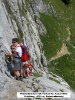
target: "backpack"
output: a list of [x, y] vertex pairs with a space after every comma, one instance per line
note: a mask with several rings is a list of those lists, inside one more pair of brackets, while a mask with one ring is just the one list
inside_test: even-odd
[[30, 57], [28, 49], [25, 45], [20, 45], [21, 49], [22, 49], [22, 53], [21, 60], [22, 62], [26, 62], [26, 61], [30, 60]]

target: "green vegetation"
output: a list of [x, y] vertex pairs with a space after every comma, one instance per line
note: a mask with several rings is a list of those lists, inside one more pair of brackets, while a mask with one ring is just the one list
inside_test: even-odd
[[43, 76], [39, 73], [34, 73], [32, 74], [36, 77], [41, 77]]
[[[68, 82], [68, 84], [71, 86], [71, 88], [75, 90], [75, 53], [74, 52], [75, 52], [75, 50], [73, 51], [73, 49], [71, 51], [72, 51], [73, 55], [66, 55], [54, 61], [53, 61], [48, 65], [49, 66], [49, 71], [51, 71], [62, 77], [63, 79], [65, 79], [66, 82]], [[52, 67], [54, 67], [52, 68]], [[54, 68], [54, 69], [53, 68]]]
[[39, 92], [37, 91], [41, 88], [39, 87], [35, 89], [34, 92]]
[[18, 30], [19, 34], [18, 38], [20, 43], [21, 43], [25, 42], [23, 40], [23, 33], [20, 27], [18, 25]]
[[29, 0], [25, 0], [26, 4], [27, 10], [29, 10]]
[[24, 16], [25, 18], [26, 14], [26, 9], [25, 11], [23, 0], [22, 3], [22, 9], [19, 3], [19, 0], [18, 2], [18, 6], [20, 14], [20, 16]]
[[59, 84], [61, 83], [57, 80], [51, 77], [49, 79], [54, 81], [58, 83]]
[[8, 2], [8, 0], [3, 0], [3, 1], [8, 12], [8, 15], [9, 13], [12, 17], [12, 12], [10, 6]]
[[60, 89], [61, 92], [64, 92], [64, 90]]
[[[54, 14], [53, 16], [49, 16], [44, 14], [40, 14], [40, 19], [44, 25], [47, 31], [46, 35], [40, 35], [41, 39], [43, 43], [43, 48], [45, 52], [45, 55], [48, 61], [51, 57], [52, 57], [57, 54], [57, 53], [61, 48], [63, 41], [65, 41], [69, 52], [72, 54], [68, 55], [67, 54], [63, 56], [62, 57], [50, 62], [48, 65], [49, 71], [50, 72], [52, 72], [60, 76], [70, 85], [71, 89], [73, 89], [75, 92], [75, 47], [74, 49], [75, 43], [75, 1], [73, 0], [72, 1], [67, 7], [65, 4], [61, 1], [63, 0], [42, 0], [45, 2], [52, 5], [53, 6], [57, 13], [57, 17], [54, 17]], [[70, 41], [66, 42], [66, 38], [68, 37], [68, 31], [66, 29], [68, 26], [70, 29], [71, 35], [70, 37]]]
[[[14, 15], [13, 14], [10, 6], [8, 0], [3, 0], [4, 3], [7, 11], [8, 13], [8, 15], [6, 14], [8, 20], [8, 16], [10, 19], [12, 23], [12, 19], [14, 19]], [[9, 20], [8, 21], [9, 23]]]
[[47, 34], [45, 36], [41, 35], [40, 36], [44, 46], [43, 47], [45, 48], [43, 48], [45, 52], [45, 55], [47, 58], [48, 59], [55, 55], [60, 49], [62, 45], [62, 42], [64, 39], [65, 41], [68, 35], [66, 28], [67, 26], [66, 22], [65, 25], [64, 25], [62, 20], [58, 20], [57, 18], [48, 16], [49, 15], [41, 14], [40, 15], [40, 19], [43, 23], [47, 31]]

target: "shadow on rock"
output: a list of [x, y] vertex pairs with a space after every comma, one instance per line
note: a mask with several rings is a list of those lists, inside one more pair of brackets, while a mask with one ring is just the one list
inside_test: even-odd
[[7, 71], [10, 72], [11, 75], [14, 76], [13, 69], [13, 64], [10, 62], [6, 60], [7, 67]]

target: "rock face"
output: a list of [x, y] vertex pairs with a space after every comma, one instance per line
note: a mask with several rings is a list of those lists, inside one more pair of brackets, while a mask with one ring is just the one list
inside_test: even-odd
[[[47, 5], [42, 2], [42, 0], [0, 0], [0, 100], [17, 100], [16, 95], [17, 92], [25, 91], [29, 92], [27, 91], [53, 91], [51, 92], [57, 91], [61, 91], [61, 88], [59, 89], [58, 90], [59, 84], [57, 88], [54, 87], [52, 87], [57, 85], [57, 83], [54, 83], [54, 85], [49, 85], [53, 81], [49, 80], [49, 76], [46, 75], [47, 70], [45, 67], [43, 70], [43, 66], [47, 66], [47, 64], [46, 59], [44, 55], [44, 51], [42, 49], [43, 45], [40, 39], [39, 34], [46, 34], [46, 30], [42, 23], [39, 19], [39, 12], [43, 12], [47, 14], [48, 14], [48, 10], [50, 9], [50, 14], [54, 13], [56, 16], [56, 13], [52, 6]], [[31, 55], [31, 60], [33, 63], [35, 71], [43, 75], [39, 78], [32, 76], [22, 82], [19, 82], [14, 79], [10, 74], [11, 64], [7, 62], [8, 63], [6, 63], [4, 54], [7, 52], [11, 53], [10, 48], [12, 38], [15, 38], [13, 37], [18, 37], [20, 42], [24, 42], [25, 45], [28, 46], [30, 55]], [[67, 86], [63, 85], [64, 86], [63, 91], [67, 91], [66, 92], [70, 91], [68, 84]], [[74, 96], [73, 96], [71, 100], [74, 100]], [[47, 87], [47, 85], [46, 81], [49, 82]], [[62, 87], [62, 84], [60, 84], [60, 87]], [[72, 94], [74, 93], [71, 90]], [[43, 82], [45, 79], [45, 83]], [[46, 71], [46, 72], [44, 71], [45, 69]], [[50, 77], [52, 77], [51, 75]]]
[[[4, 60], [5, 59], [3, 55], [2, 54], [3, 51], [3, 53], [8, 52], [10, 52], [10, 47], [12, 38], [14, 37], [18, 37], [20, 42], [24, 42], [25, 45], [29, 48], [29, 52], [31, 56], [31, 60], [32, 60], [36, 69], [38, 70], [38, 67], [41, 66], [42, 66], [41, 59], [41, 55], [45, 56], [43, 55], [42, 46], [43, 46], [39, 37], [39, 34], [37, 29], [37, 25], [34, 19], [34, 15], [33, 11], [30, 6], [28, 0], [26, 3], [25, 0], [8, 0], [4, 1], [6, 0], [2, 1], [2, 0], [0, 2], [1, 15], [0, 13], [0, 42], [1, 40], [0, 45], [0, 52], [2, 56], [1, 56], [1, 60], [3, 56]], [[39, 24], [40, 22], [40, 26], [44, 27], [43, 26], [42, 24], [37, 18], [38, 22]], [[44, 32], [45, 28], [41, 28], [40, 34], [41, 32], [42, 34], [42, 29]], [[45, 61], [46, 65], [47, 65], [46, 59]], [[2, 60], [1, 61], [0, 59], [0, 61], [2, 65]]]

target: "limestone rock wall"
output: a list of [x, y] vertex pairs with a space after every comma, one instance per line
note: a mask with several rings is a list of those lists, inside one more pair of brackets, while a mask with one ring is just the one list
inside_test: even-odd
[[[28, 0], [0, 0], [0, 89], [1, 91], [4, 86], [4, 84], [6, 84], [7, 80], [9, 83], [10, 79], [8, 76], [10, 76], [10, 74], [8, 70], [7, 65], [5, 61], [5, 57], [4, 54], [7, 53], [11, 53], [10, 48], [12, 38], [17, 37], [18, 37], [20, 42], [22, 43], [22, 42], [29, 48], [29, 52], [31, 56], [31, 61], [33, 62], [35, 70], [37, 71], [41, 71], [40, 69], [43, 65], [42, 61], [41, 63], [41, 59], [42, 57], [41, 56], [42, 54], [44, 57], [45, 58], [44, 54], [43, 54], [42, 47], [43, 46], [40, 39], [39, 34], [37, 27], [37, 25], [34, 19], [34, 14], [33, 9], [32, 9]], [[42, 24], [39, 20], [39, 18], [37, 19], [40, 23], [40, 27], [42, 26], [40, 33], [41, 32], [42, 34], [42, 28], [44, 32], [44, 28], [45, 29]], [[45, 64], [46, 66], [47, 64], [46, 59], [44, 60]]]

